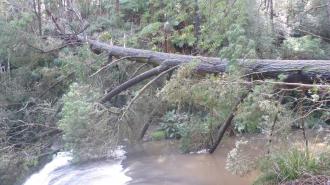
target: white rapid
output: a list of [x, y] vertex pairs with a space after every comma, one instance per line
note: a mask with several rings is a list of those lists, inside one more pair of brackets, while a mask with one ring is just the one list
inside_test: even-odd
[[125, 153], [122, 149], [119, 149], [115, 152], [116, 158], [115, 160], [111, 160], [96, 162], [92, 162], [80, 165], [75, 165], [70, 162], [72, 158], [69, 153], [59, 153], [54, 157], [52, 161], [45, 165], [43, 169], [31, 176], [23, 185], [124, 185], [132, 179], [124, 174], [126, 172], [121, 164], [123, 159], [124, 159]]

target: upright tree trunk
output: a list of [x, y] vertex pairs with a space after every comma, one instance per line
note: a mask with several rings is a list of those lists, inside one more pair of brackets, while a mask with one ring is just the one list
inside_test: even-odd
[[117, 15], [119, 16], [120, 14], [120, 0], [115, 0], [115, 10]]
[[39, 14], [38, 18], [39, 30], [39, 34], [41, 37], [42, 33], [42, 19], [41, 4], [41, 0], [38, 0], [38, 16]]
[[266, 10], [269, 18], [271, 30], [271, 34], [274, 34], [274, 6], [273, 2], [274, 4], [273, 0], [266, 0], [265, 6], [266, 4]]
[[38, 30], [40, 37], [42, 34], [42, 19], [41, 4], [41, 0], [33, 0], [33, 6], [34, 12], [37, 18], [38, 24]]
[[330, 0], [327, 0], [327, 14], [328, 18], [327, 16], [328, 22], [330, 25]]
[[196, 39], [196, 42], [194, 44], [194, 48], [197, 52], [198, 48], [196, 47], [198, 47], [198, 43], [200, 38], [201, 30], [201, 20], [199, 7], [198, 0], [195, 0], [195, 7], [194, 24], [194, 35]]

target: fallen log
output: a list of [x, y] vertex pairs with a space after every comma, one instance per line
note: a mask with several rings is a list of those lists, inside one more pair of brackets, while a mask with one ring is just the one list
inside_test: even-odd
[[[212, 57], [194, 56], [178, 54], [165, 53], [146, 50], [121, 47], [107, 44], [99, 41], [79, 37], [80, 41], [84, 41], [90, 44], [91, 48], [95, 53], [106, 52], [111, 56], [114, 56], [120, 58], [124, 57], [126, 59], [149, 64], [156, 67], [131, 79], [109, 92], [101, 101], [103, 103], [110, 100], [113, 97], [140, 82], [158, 74], [174, 66], [196, 61], [197, 64], [195, 70], [198, 73], [212, 73], [217, 74], [226, 72], [230, 63], [228, 60], [219, 58]], [[283, 82], [309, 84], [321, 82], [330, 82], [330, 60], [280, 60], [258, 59], [239, 59], [237, 62], [237, 66], [244, 72], [247, 79], [259, 80], [270, 79], [278, 79], [280, 74], [287, 75]]]
[[[244, 70], [246, 74], [250, 74], [259, 79], [270, 78], [277, 78], [279, 74], [287, 73], [288, 74], [296, 74], [296, 79], [293, 79], [289, 82], [301, 82], [302, 80], [313, 81], [318, 80], [330, 81], [330, 60], [280, 60], [258, 59], [241, 59], [237, 61], [239, 66]], [[176, 54], [158, 52], [140, 49], [128, 48], [106, 44], [95, 40], [87, 39], [87, 41], [91, 46], [92, 50], [96, 52], [105, 51], [110, 55], [118, 57], [126, 57], [130, 60], [134, 60], [139, 62], [148, 63], [158, 67], [166, 61], [176, 62], [178, 65], [194, 61], [199, 62], [198, 66], [196, 68], [196, 72], [207, 73], [221, 73], [226, 71], [229, 61], [225, 59], [210, 57], [195, 56]], [[297, 78], [301, 77], [301, 79]]]

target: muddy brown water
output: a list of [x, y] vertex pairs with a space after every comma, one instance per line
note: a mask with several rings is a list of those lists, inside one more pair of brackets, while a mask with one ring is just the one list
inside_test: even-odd
[[233, 175], [225, 169], [225, 166], [227, 154], [234, 146], [235, 140], [234, 138], [227, 138], [215, 153], [211, 155], [207, 153], [186, 155], [178, 153], [178, 147], [176, 142], [171, 141], [163, 142], [165, 141], [158, 142], [146, 143], [143, 145], [138, 146], [138, 148], [127, 157], [123, 164], [129, 170], [125, 173], [133, 179], [127, 184], [132, 185], [247, 185], [252, 184], [257, 174], [254, 172], [244, 177]]
[[[255, 173], [242, 177], [230, 174], [225, 168], [227, 154], [235, 145], [236, 138], [226, 138], [223, 143], [213, 155], [207, 153], [197, 154], [180, 154], [177, 141], [157, 141], [149, 142], [131, 147], [127, 147], [125, 156], [115, 160], [108, 160], [93, 162], [77, 165], [70, 163], [70, 154], [66, 153], [57, 156], [40, 171], [29, 178], [23, 185], [250, 185], [256, 177]], [[257, 152], [260, 148], [256, 147]], [[119, 151], [124, 152], [124, 150]]]
[[[29, 178], [23, 185], [248, 185], [252, 184], [259, 173], [255, 172], [243, 177], [233, 175], [225, 169], [225, 165], [228, 152], [234, 148], [236, 140], [248, 140], [249, 143], [244, 151], [244, 155], [249, 155], [256, 158], [260, 155], [264, 155], [267, 149], [265, 145], [268, 141], [262, 136], [246, 137], [246, 138], [225, 137], [223, 141], [214, 154], [203, 153], [197, 154], [181, 154], [179, 151], [179, 145], [178, 141], [157, 141], [147, 142], [122, 149], [116, 150], [119, 156], [117, 159], [96, 161], [77, 165], [70, 162], [72, 158], [69, 153], [62, 153], [58, 155], [40, 171]], [[301, 131], [293, 132], [290, 137], [285, 137], [277, 141], [274, 140], [275, 147], [271, 151], [275, 151], [280, 147], [289, 148], [294, 145], [304, 147], [304, 142]], [[322, 135], [313, 135], [313, 133], [308, 133], [310, 139], [311, 137], [310, 149], [315, 151], [319, 150], [321, 151], [330, 146], [322, 141], [330, 137], [330, 130]]]

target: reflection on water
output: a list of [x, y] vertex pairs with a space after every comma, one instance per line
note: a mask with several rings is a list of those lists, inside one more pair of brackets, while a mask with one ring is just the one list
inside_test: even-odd
[[[72, 158], [64, 153], [57, 155], [52, 162], [48, 163], [42, 170], [29, 178], [24, 185], [246, 185], [250, 184], [255, 176], [241, 177], [232, 175], [225, 170], [225, 165], [226, 155], [233, 145], [233, 141], [226, 142], [214, 155], [204, 154], [196, 154], [184, 155], [179, 153], [177, 147], [177, 143], [169, 141], [163, 141], [161, 142], [151, 142], [128, 149], [127, 158], [120, 158], [116, 160], [112, 160], [92, 162], [81, 165], [73, 165], [68, 161]], [[123, 150], [118, 150], [121, 155], [124, 155]]]

